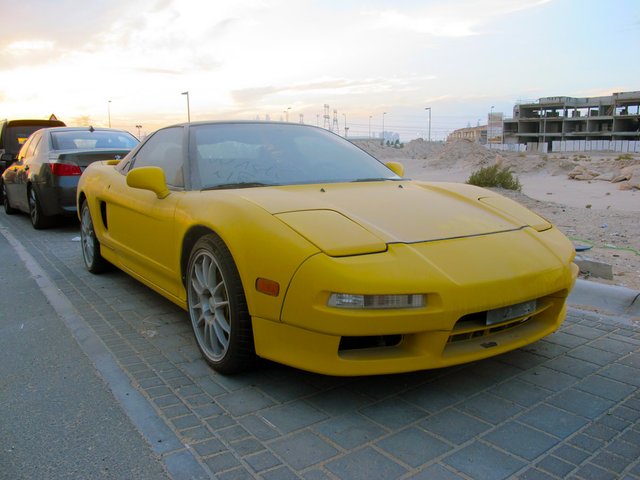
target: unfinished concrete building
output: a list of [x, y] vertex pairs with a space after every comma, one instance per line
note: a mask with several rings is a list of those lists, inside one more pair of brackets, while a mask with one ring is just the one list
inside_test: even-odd
[[605, 141], [599, 143], [618, 141], [640, 141], [640, 91], [615, 93], [610, 96], [578, 98], [570, 97], [543, 97], [534, 102], [515, 104], [513, 111], [513, 118], [503, 120], [504, 144], [537, 144], [543, 147], [545, 151], [554, 151], [568, 141]]

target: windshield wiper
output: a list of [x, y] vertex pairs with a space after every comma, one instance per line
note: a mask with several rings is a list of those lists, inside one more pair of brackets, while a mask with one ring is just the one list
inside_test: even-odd
[[273, 186], [277, 184], [272, 184], [257, 182], [236, 182], [234, 183], [230, 183], [214, 185], [203, 188], [202, 187], [202, 191], [209, 190], [225, 189], [240, 188], [246, 188], [268, 186]]

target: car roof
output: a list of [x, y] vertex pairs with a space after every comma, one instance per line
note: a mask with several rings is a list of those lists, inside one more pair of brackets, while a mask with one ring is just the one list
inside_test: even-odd
[[65, 123], [59, 120], [33, 119], [19, 119], [17, 120], [4, 120], [8, 127], [15, 126], [40, 126], [61, 127], [65, 127], [66, 125]]
[[121, 132], [130, 134], [130, 132], [123, 130], [110, 128], [80, 127], [68, 127], [53, 127], [42, 129], [48, 132], [60, 132], [71, 131], [106, 132]]
[[201, 121], [185, 122], [177, 124], [166, 126], [161, 128], [167, 128], [181, 126], [196, 126], [201, 125], [224, 124], [266, 124], [281, 125], [286, 125], [302, 127], [319, 128], [313, 125], [294, 122], [271, 121], [251, 120], [209, 120], [207, 121]]

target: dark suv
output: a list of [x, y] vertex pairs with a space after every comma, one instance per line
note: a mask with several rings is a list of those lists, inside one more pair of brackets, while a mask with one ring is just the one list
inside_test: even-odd
[[[30, 135], [34, 132], [42, 128], [65, 126], [67, 125], [60, 120], [24, 119], [22, 120], [4, 120], [0, 121], [0, 176], [9, 165], [14, 162], [22, 146]], [[2, 189], [0, 189], [0, 200], [2, 200]], [[0, 187], [2, 182], [1, 176], [0, 179]]]
[[0, 174], [14, 161], [20, 149], [30, 135], [37, 130], [43, 128], [65, 126], [65, 123], [59, 120], [44, 120], [26, 119], [24, 120], [2, 120], [0, 123]]

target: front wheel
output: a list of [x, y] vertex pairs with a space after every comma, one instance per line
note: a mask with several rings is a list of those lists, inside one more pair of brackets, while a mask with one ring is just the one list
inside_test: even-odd
[[207, 362], [217, 371], [224, 374], [232, 374], [248, 369], [255, 362], [255, 354], [251, 321], [240, 277], [230, 252], [220, 238], [215, 235], [208, 235], [201, 238], [194, 247], [190, 255], [186, 280], [188, 308], [197, 345]]
[[96, 236], [88, 204], [86, 200], [82, 202], [81, 213], [81, 244], [83, 257], [85, 266], [90, 273], [99, 273], [105, 271], [108, 267], [108, 262], [101, 256], [100, 249], [100, 244]]
[[36, 192], [35, 188], [31, 187], [28, 190], [28, 194], [29, 212], [32, 224], [35, 229], [43, 229], [51, 226], [52, 221], [51, 217], [47, 216], [43, 213], [41, 205], [40, 200]]

